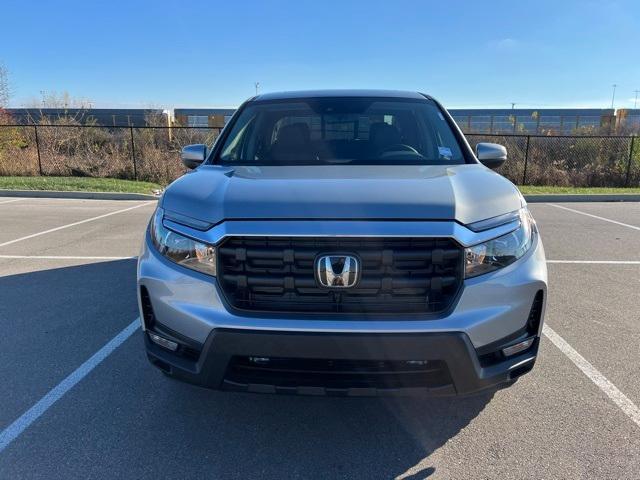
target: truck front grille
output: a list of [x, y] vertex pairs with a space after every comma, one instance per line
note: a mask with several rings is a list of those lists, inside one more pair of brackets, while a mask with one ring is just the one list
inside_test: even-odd
[[[225, 297], [234, 308], [251, 311], [333, 314], [356, 314], [437, 313], [447, 309], [454, 300], [463, 282], [463, 250], [454, 240], [443, 238], [347, 238], [323, 237], [313, 238], [301, 237], [228, 237], [218, 248], [218, 278]], [[361, 274], [359, 282], [353, 288], [337, 289], [323, 287], [316, 281], [315, 262], [318, 255], [341, 254], [356, 256], [360, 260]]]

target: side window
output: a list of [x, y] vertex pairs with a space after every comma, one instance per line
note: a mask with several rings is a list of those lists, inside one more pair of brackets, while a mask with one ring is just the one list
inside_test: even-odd
[[205, 115], [188, 115], [187, 118], [187, 125], [190, 127], [208, 127], [208, 117]]
[[357, 121], [355, 120], [353, 115], [347, 115], [343, 116], [335, 115], [325, 115], [325, 140], [354, 140], [356, 137], [356, 125]]
[[241, 158], [245, 157], [242, 152], [246, 147], [247, 139], [251, 137], [251, 133], [255, 124], [255, 116], [253, 116], [236, 131], [232, 131], [230, 136], [232, 139], [224, 148], [220, 155], [220, 157], [226, 161], [234, 162]]
[[359, 115], [357, 123], [357, 133], [356, 140], [369, 140], [369, 136], [370, 126], [373, 121], [371, 116]]

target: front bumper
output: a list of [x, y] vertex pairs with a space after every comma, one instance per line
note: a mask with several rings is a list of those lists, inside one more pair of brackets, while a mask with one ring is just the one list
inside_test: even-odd
[[[181, 358], [155, 344], [145, 335], [147, 354], [151, 363], [175, 378], [206, 387], [265, 393], [290, 393], [294, 394], [360, 396], [412, 393], [432, 395], [465, 395], [497, 387], [514, 380], [533, 368], [538, 350], [538, 341], [527, 351], [497, 364], [483, 366], [467, 336], [462, 333], [391, 334], [354, 334], [290, 333], [217, 329], [212, 332], [203, 347], [198, 360], [192, 362]], [[407, 361], [446, 364], [446, 372], [428, 381], [410, 385], [354, 386], [328, 386], [313, 382], [313, 373], [305, 372], [305, 377], [295, 376], [283, 381], [272, 383], [262, 377], [255, 381], [244, 379], [238, 380], [230, 370], [234, 358], [247, 357], [309, 359], [335, 359], [359, 361], [372, 360], [376, 362], [392, 361], [397, 362]]]
[[[465, 394], [497, 386], [515, 379], [532, 368], [537, 354], [539, 339], [523, 354], [486, 363], [482, 357], [526, 334], [539, 337], [542, 327], [546, 297], [547, 272], [544, 251], [538, 236], [526, 256], [506, 268], [465, 281], [454, 309], [442, 316], [425, 318], [398, 315], [372, 318], [337, 318], [333, 316], [306, 316], [242, 315], [227, 308], [219, 292], [215, 278], [177, 266], [158, 255], [146, 237], [138, 264], [138, 285], [146, 290], [156, 320], [163, 330], [199, 353], [188, 358], [163, 349], [145, 337], [148, 355], [151, 362], [176, 378], [212, 388], [232, 388], [255, 391], [310, 393], [369, 394], [375, 390], [364, 388], [329, 389], [290, 385], [281, 388], [267, 383], [227, 381], [230, 365], [237, 357], [263, 357], [387, 361], [433, 361], [446, 363], [449, 381], [418, 388], [431, 394]], [[527, 332], [527, 322], [534, 299], [541, 291], [543, 300], [540, 317], [534, 332]], [[147, 327], [142, 313], [143, 330]]]

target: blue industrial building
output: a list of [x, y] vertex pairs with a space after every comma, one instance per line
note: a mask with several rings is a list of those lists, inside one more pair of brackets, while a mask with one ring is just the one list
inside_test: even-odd
[[67, 120], [71, 119], [81, 124], [94, 124], [104, 126], [132, 126], [137, 127], [149, 124], [151, 118], [157, 118], [165, 114], [162, 109], [113, 109], [91, 108], [10, 108], [6, 110], [9, 114], [14, 122], [18, 124], [28, 124], [55, 123], [61, 120]]
[[[627, 134], [640, 132], [640, 109], [450, 109], [450, 113], [463, 131], [470, 134], [539, 134], [544, 135]], [[54, 123], [58, 120], [73, 118], [77, 123], [120, 127], [124, 126], [173, 125], [200, 128], [222, 128], [235, 112], [235, 108], [177, 108], [173, 110], [173, 115], [169, 117], [169, 112], [158, 109], [112, 109], [15, 108], [7, 110], [16, 124], [38, 124], [44, 121]]]
[[615, 130], [615, 109], [453, 109], [449, 111], [464, 133], [535, 134], [557, 134], [601, 133], [610, 134]]

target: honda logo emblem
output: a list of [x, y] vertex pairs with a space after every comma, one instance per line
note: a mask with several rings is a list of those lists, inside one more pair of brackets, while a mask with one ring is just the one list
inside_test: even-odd
[[316, 258], [316, 269], [317, 280], [321, 286], [328, 288], [349, 288], [355, 286], [358, 281], [360, 273], [360, 262], [357, 257], [350, 255], [323, 255]]

